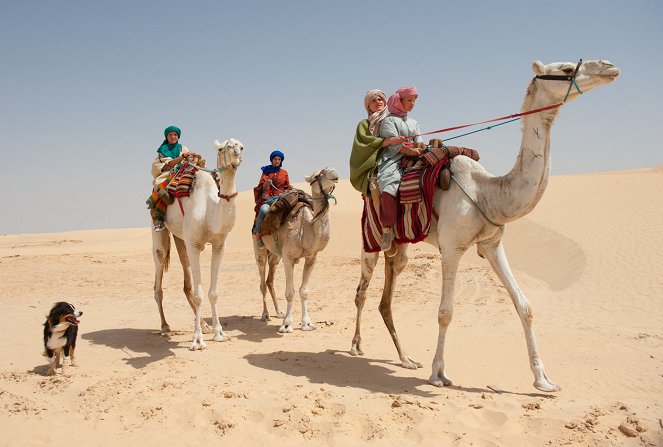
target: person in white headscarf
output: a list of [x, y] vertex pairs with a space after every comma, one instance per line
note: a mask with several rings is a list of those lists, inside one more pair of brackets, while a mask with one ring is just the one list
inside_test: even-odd
[[355, 189], [365, 195], [369, 195], [368, 187], [369, 183], [369, 176], [374, 170], [376, 166], [378, 153], [380, 149], [390, 145], [402, 144], [406, 137], [396, 136], [384, 139], [379, 136], [380, 126], [384, 118], [388, 115], [386, 94], [382, 91], [377, 89], [367, 91], [364, 100], [364, 106], [368, 115], [367, 119], [361, 120], [357, 126], [350, 158], [350, 181]]

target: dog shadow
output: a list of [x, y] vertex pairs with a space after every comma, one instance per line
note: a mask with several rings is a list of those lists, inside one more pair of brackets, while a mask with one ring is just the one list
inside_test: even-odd
[[121, 358], [129, 365], [137, 369], [143, 368], [150, 364], [175, 355], [174, 349], [179, 348], [179, 343], [168, 337], [155, 336], [158, 331], [148, 329], [126, 328], [108, 329], [85, 333], [80, 337], [97, 345], [102, 345], [114, 349], [123, 351], [128, 357]]

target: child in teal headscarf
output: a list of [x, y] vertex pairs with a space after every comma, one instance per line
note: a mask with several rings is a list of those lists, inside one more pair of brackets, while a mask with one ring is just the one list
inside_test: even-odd
[[150, 198], [147, 203], [153, 219], [154, 227], [154, 231], [162, 231], [165, 227], [165, 213], [168, 204], [159, 198], [157, 192], [159, 186], [168, 176], [171, 170], [178, 164], [184, 160], [185, 156], [198, 156], [186, 147], [179, 143], [179, 139], [181, 135], [181, 130], [175, 126], [169, 126], [164, 131], [164, 141], [157, 150], [157, 156], [153, 162], [151, 168], [151, 173], [154, 178], [153, 182], [154, 190]]

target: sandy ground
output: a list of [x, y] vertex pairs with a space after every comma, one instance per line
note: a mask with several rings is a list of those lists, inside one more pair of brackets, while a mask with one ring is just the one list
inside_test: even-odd
[[[260, 322], [261, 299], [249, 232], [252, 205], [250, 191], [239, 195], [239, 219], [230, 237], [221, 271], [220, 320], [232, 340], [217, 344], [206, 335], [208, 350], [189, 352], [194, 317], [182, 292], [182, 275], [176, 255], [164, 281], [166, 315], [174, 334], [169, 338], [159, 335], [159, 319], [153, 296], [153, 266], [149, 228], [0, 236], [1, 301], [5, 318], [0, 356], [0, 436], [3, 445], [202, 445], [210, 442], [225, 445], [337, 445], [612, 446], [663, 445], [663, 199], [663, 165], [650, 169], [552, 178], [542, 201], [529, 216], [508, 226], [504, 243], [514, 271], [535, 312], [535, 331], [548, 376], [563, 388], [556, 394], [541, 394], [532, 385], [522, 328], [508, 296], [488, 265], [472, 251], [464, 256], [458, 276], [454, 320], [447, 336], [447, 372], [454, 381], [453, 387], [437, 388], [426, 383], [437, 339], [437, 311], [441, 286], [440, 262], [434, 249], [421, 243], [410, 248], [410, 263], [398, 282], [394, 303], [395, 320], [404, 348], [425, 367], [412, 371], [399, 366], [395, 350], [377, 309], [384, 276], [378, 266], [363, 315], [363, 357], [349, 356], [355, 316], [354, 295], [360, 272], [360, 198], [344, 180], [334, 192], [339, 202], [332, 210], [332, 241], [320, 255], [312, 278], [309, 310], [317, 331], [277, 334], [281, 319]], [[78, 342], [78, 367], [47, 377], [41, 327], [52, 303], [67, 300], [83, 311]], [[280, 301], [285, 309], [283, 272], [280, 266], [276, 282]], [[208, 285], [210, 249], [203, 253], [204, 284]], [[204, 314], [209, 318], [209, 304], [204, 302]]]

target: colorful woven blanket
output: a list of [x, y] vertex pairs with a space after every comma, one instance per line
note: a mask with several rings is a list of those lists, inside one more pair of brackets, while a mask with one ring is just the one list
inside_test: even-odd
[[[421, 187], [421, 193], [423, 200], [412, 203], [399, 203], [397, 210], [398, 215], [395, 227], [395, 243], [414, 243], [422, 241], [428, 234], [432, 217], [432, 200], [435, 190], [439, 173], [444, 165], [444, 160], [433, 166], [422, 169], [423, 174], [418, 182]], [[383, 230], [378, 217], [378, 213], [370, 199], [362, 195], [364, 202], [364, 207], [361, 219], [363, 247], [366, 252], [381, 252], [380, 245], [383, 234]]]
[[[477, 151], [469, 148], [452, 146], [444, 146], [440, 148], [433, 148], [423, 154], [416, 163], [403, 174], [399, 191], [399, 204], [397, 210], [398, 217], [395, 227], [395, 243], [415, 243], [424, 240], [429, 232], [433, 209], [432, 199], [437, 185], [440, 172], [448, 163], [450, 158], [460, 155], [467, 156], [478, 162], [479, 156]], [[378, 217], [378, 212], [375, 208], [372, 200], [362, 195], [364, 204], [361, 222], [363, 246], [366, 252], [379, 252], [383, 234], [383, 230]]]
[[188, 197], [191, 193], [195, 184], [195, 175], [198, 170], [194, 165], [184, 162], [181, 166], [177, 173], [172, 178], [168, 184], [167, 188], [166, 188], [170, 196], [177, 198], [184, 197]]

